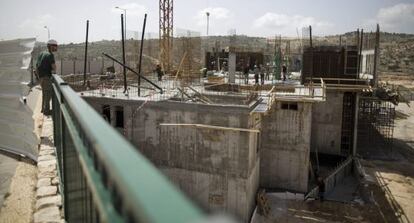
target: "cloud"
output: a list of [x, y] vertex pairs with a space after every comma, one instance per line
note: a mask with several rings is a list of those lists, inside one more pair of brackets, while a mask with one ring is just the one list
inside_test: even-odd
[[414, 3], [411, 4], [401, 3], [393, 6], [379, 9], [377, 14], [374, 19], [370, 19], [364, 22], [364, 27], [371, 28], [378, 22], [384, 31], [393, 32], [410, 33], [414, 33]]
[[[197, 12], [196, 16], [194, 18], [196, 22], [195, 25], [204, 30], [207, 24], [207, 18], [206, 14], [208, 11], [209, 15], [209, 34], [212, 35], [226, 35], [229, 29], [234, 28], [235, 24], [234, 15], [234, 13], [229, 10], [229, 9], [221, 7], [209, 7], [201, 10]], [[203, 35], [207, 34], [203, 30], [202, 35]]]
[[52, 15], [48, 14], [44, 14], [44, 15], [37, 16], [37, 17], [24, 20], [19, 26], [19, 28], [24, 29], [35, 30], [39, 30], [44, 28], [44, 26], [46, 26], [50, 24], [54, 19]]
[[206, 18], [206, 14], [207, 12], [210, 13], [209, 18], [210, 25], [211, 23], [215, 23], [220, 21], [222, 22], [232, 18], [234, 16], [233, 15], [228, 9], [220, 7], [209, 7], [199, 11], [196, 16], [197, 24], [199, 26], [206, 26], [207, 23]]
[[318, 29], [332, 27], [331, 23], [323, 21], [320, 21], [313, 17], [309, 17], [300, 15], [291, 15], [281, 14], [268, 12], [263, 15], [255, 20], [254, 19], [253, 26], [254, 28], [261, 29], [272, 30], [272, 31], [286, 35], [296, 35], [296, 28], [306, 27], [310, 25]]
[[[128, 16], [132, 15], [133, 16], [142, 16], [149, 11], [147, 9], [145, 6], [135, 3], [129, 3], [127, 4], [117, 6], [122, 9], [126, 9], [127, 15]], [[117, 8], [113, 7], [115, 8], [111, 8], [111, 12], [115, 14], [119, 14], [123, 12], [124, 11]]]

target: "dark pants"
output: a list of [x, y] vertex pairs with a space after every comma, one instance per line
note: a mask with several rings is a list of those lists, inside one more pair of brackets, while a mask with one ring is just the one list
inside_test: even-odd
[[158, 75], [158, 81], [162, 81], [162, 75]]
[[255, 84], [258, 84], [259, 80], [259, 75], [257, 74], [254, 75], [255, 80]]
[[324, 196], [325, 192], [319, 192], [319, 196], [320, 202], [323, 202], [324, 200]]
[[50, 107], [50, 103], [53, 91], [52, 87], [51, 78], [49, 77], [41, 77], [40, 79], [40, 83], [42, 90], [42, 108], [41, 112], [46, 115], [50, 115], [51, 112]]
[[261, 73], [260, 76], [261, 81], [261, 85], [265, 84], [264, 83], [264, 73]]

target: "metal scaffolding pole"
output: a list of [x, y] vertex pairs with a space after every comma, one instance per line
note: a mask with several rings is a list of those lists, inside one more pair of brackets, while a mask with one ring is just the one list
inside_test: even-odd
[[[142, 55], [144, 39], [146, 24], [147, 14], [145, 14], [144, 19], [142, 34], [140, 50], [139, 63], [138, 69], [138, 73], [141, 74], [142, 60]], [[141, 76], [138, 76], [138, 96], [140, 96], [141, 79]]]

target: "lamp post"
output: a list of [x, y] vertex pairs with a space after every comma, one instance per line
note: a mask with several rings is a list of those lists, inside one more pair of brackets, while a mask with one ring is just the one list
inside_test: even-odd
[[124, 37], [127, 38], [126, 35], [126, 29], [127, 31], [126, 26], [126, 22], [127, 18], [126, 17], [127, 17], [126, 13], [126, 9], [118, 7], [117, 5], [115, 8], [121, 10], [125, 11], [124, 12], [125, 18], [124, 19]]
[[48, 32], [48, 40], [50, 40], [50, 31], [48, 27], [46, 26], [44, 26], [45, 30], [46, 28]]
[[208, 37], [209, 33], [209, 19], [210, 13], [208, 12], [206, 12], [207, 20], [207, 29], [206, 34]]

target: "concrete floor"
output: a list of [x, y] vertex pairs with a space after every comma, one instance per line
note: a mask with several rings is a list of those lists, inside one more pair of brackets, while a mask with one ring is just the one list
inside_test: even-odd
[[349, 177], [344, 178], [340, 184], [335, 187], [333, 191], [327, 193], [325, 199], [328, 200], [337, 201], [346, 203], [350, 203], [355, 201], [358, 197], [358, 188], [359, 184], [358, 180], [354, 178], [356, 177], [351, 176], [347, 176]]

